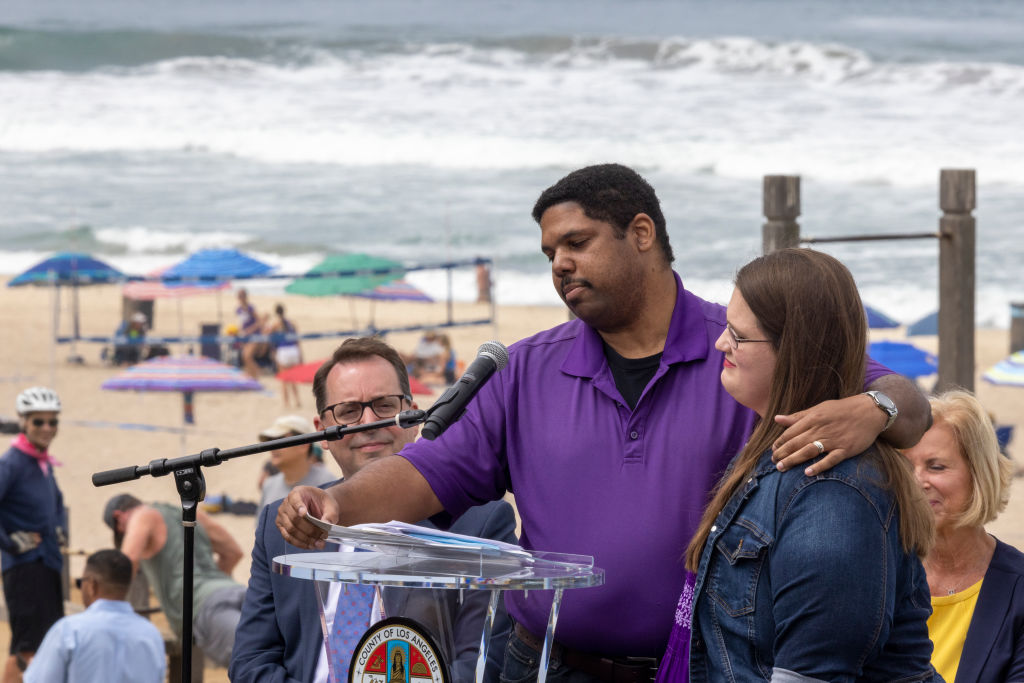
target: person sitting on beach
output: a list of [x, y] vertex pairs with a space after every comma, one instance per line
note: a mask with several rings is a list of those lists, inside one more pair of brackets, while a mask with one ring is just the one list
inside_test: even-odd
[[82, 577], [78, 580], [85, 611], [61, 619], [50, 628], [24, 676], [25, 683], [67, 683], [102, 680], [106, 683], [161, 683], [165, 680], [166, 660], [164, 641], [158, 629], [146, 619], [136, 614], [126, 599], [132, 579], [132, 565], [127, 556], [117, 550], [109, 549], [95, 552], [87, 558]]
[[935, 545], [924, 560], [931, 597], [932, 614], [927, 625], [935, 646], [932, 663], [948, 683], [971, 681], [1024, 681], [1024, 554], [986, 532], [984, 525], [995, 519], [1008, 503], [1013, 464], [1000, 454], [994, 428], [979, 401], [967, 391], [950, 391], [930, 399], [934, 423], [917, 445], [903, 451], [912, 465], [918, 481], [931, 507], [937, 536]]
[[62, 494], [54, 476], [53, 466], [58, 463], [49, 453], [49, 448], [57, 434], [61, 402], [56, 392], [46, 387], [31, 387], [20, 393], [15, 402], [21, 430], [9, 449], [0, 458], [0, 562], [3, 574], [3, 588], [11, 634], [9, 656], [3, 674], [3, 683], [14, 683], [21, 680], [21, 673], [31, 660], [47, 631], [64, 614], [61, 574], [63, 566], [61, 547], [66, 545], [66, 515]]
[[[141, 568], [154, 592], [172, 630], [180, 640], [182, 633], [182, 614], [184, 534], [181, 521], [181, 507], [166, 503], [145, 504], [130, 494], [119, 494], [108, 500], [103, 513], [103, 521], [114, 533], [114, 543], [132, 562], [133, 572]], [[242, 551], [228, 531], [215, 522], [203, 510], [198, 510], [194, 541], [193, 611], [193, 634], [196, 645], [219, 666], [226, 666], [230, 658], [245, 589], [231, 578], [230, 573], [242, 557]]]
[[434, 340], [441, 351], [426, 366], [432, 369], [423, 369], [416, 378], [429, 385], [449, 385], [455, 382], [456, 368], [456, 360], [449, 336], [442, 333], [434, 333]]
[[[680, 657], [683, 672], [688, 659], [690, 681], [941, 681], [930, 664], [932, 645], [928, 637], [927, 582], [921, 560], [934, 542], [930, 514], [904, 458], [890, 446], [878, 440], [860, 454], [810, 478], [798, 468], [780, 472], [773, 460], [773, 445], [785, 429], [770, 416], [799, 412], [822, 402], [861, 394], [866, 363], [867, 324], [853, 276], [836, 258], [808, 249], [783, 249], [755, 259], [738, 271], [723, 330], [714, 347], [724, 354], [721, 384], [737, 401], [760, 416], [749, 439], [718, 484], [686, 554], [687, 569], [697, 577], [684, 591], [680, 607], [692, 617], [675, 626], [691, 638], [666, 656], [658, 682], [686, 680], [673, 660]], [[817, 441], [819, 458], [828, 449]]]
[[[311, 443], [276, 449], [271, 451], [270, 464], [276, 469], [276, 473], [265, 478], [261, 485], [260, 509], [269, 503], [284, 498], [292, 488], [298, 485], [319, 486], [333, 481], [337, 478], [320, 460], [318, 447]], [[263, 430], [259, 435], [260, 442], [309, 433], [317, 430], [308, 418], [296, 415], [281, 416], [269, 427]]]
[[439, 377], [443, 367], [443, 357], [445, 350], [439, 339], [439, 334], [434, 330], [428, 330], [423, 333], [412, 354], [403, 357], [410, 375], [422, 381], [428, 381], [424, 378], [433, 377]]
[[[247, 290], [240, 288], [237, 293], [239, 305], [236, 309], [236, 313], [239, 323], [239, 334], [243, 337], [262, 334], [265, 320], [260, 317], [255, 308], [249, 301]], [[245, 341], [242, 345], [240, 356], [243, 370], [252, 377], [258, 379], [261, 374], [259, 359], [266, 357], [269, 353], [270, 346], [265, 341]]]
[[139, 310], [130, 315], [127, 320], [122, 322], [115, 333], [115, 337], [119, 339], [115, 344], [112, 360], [114, 365], [134, 364], [147, 357], [147, 346], [145, 342], [147, 327], [147, 316]]
[[[302, 362], [302, 356], [295, 325], [285, 315], [285, 310], [283, 304], [277, 304], [275, 308], [275, 317], [267, 326], [265, 331], [271, 338], [271, 342], [274, 346], [274, 356], [278, 372], [296, 366]], [[282, 380], [282, 396], [285, 407], [290, 407], [289, 397], [293, 398], [295, 407], [301, 407], [297, 383]]]

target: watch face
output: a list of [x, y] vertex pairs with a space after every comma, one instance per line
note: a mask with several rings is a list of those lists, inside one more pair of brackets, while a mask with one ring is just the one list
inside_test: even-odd
[[896, 407], [893, 401], [886, 395], [877, 391], [874, 395], [880, 406], [889, 413], [892, 414], [896, 413]]

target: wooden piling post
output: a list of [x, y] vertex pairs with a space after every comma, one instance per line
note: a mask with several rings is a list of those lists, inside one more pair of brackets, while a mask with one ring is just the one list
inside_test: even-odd
[[1010, 343], [1010, 354], [1024, 349], [1024, 302], [1011, 302]]
[[798, 247], [800, 238], [800, 228], [796, 219], [800, 214], [800, 176], [766, 175], [763, 180], [763, 211], [766, 221], [763, 225], [763, 253], [766, 254], [783, 248]]
[[938, 327], [939, 337], [939, 364], [937, 392], [958, 387], [973, 391], [975, 370], [975, 261], [976, 223], [972, 213], [976, 206], [975, 171], [968, 169], [943, 169], [940, 173], [940, 206], [942, 213], [939, 223], [939, 291], [940, 297]]

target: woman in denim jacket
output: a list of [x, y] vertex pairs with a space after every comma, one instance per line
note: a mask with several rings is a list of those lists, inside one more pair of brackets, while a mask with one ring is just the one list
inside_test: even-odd
[[[751, 437], [718, 486], [687, 553], [687, 567], [697, 574], [693, 595], [690, 681], [941, 681], [929, 662], [932, 648], [926, 624], [930, 611], [928, 585], [919, 557], [929, 550], [933, 536], [931, 517], [904, 458], [883, 442], [817, 476], [808, 477], [798, 468], [781, 473], [773, 463], [771, 445], [784, 429], [766, 416], [794, 413], [825, 400], [854, 396], [861, 391], [865, 368], [867, 328], [861, 303], [851, 273], [833, 257], [806, 249], [789, 249], [758, 258], [740, 270], [727, 312], [728, 326], [715, 345], [725, 353], [722, 383], [733, 397], [762, 416]], [[822, 453], [828, 446], [815, 441]]]

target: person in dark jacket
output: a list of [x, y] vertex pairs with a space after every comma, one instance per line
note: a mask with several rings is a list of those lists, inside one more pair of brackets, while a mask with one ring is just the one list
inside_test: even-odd
[[987, 533], [983, 525], [995, 519], [1007, 504], [1013, 464], [1001, 455], [993, 426], [983, 407], [971, 393], [957, 390], [930, 399], [934, 423], [917, 445], [905, 451], [934, 514], [937, 542], [924, 561], [934, 611], [927, 624], [935, 647], [932, 662], [948, 683], [983, 681], [1024, 681], [1024, 554]]
[[16, 400], [20, 431], [9, 450], [0, 457], [0, 562], [3, 574], [3, 586], [11, 630], [10, 654], [3, 672], [3, 683], [21, 682], [21, 676], [51, 626], [64, 615], [61, 575], [63, 560], [60, 546], [65, 545], [66, 514], [61, 491], [54, 477], [53, 466], [58, 463], [47, 451], [57, 433], [61, 403], [56, 391], [43, 387], [32, 387], [20, 393]]

